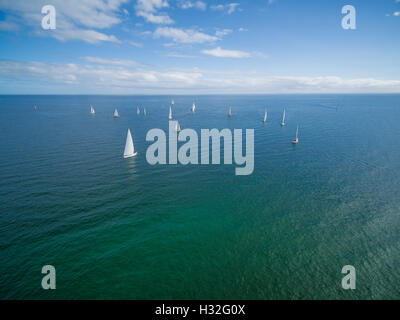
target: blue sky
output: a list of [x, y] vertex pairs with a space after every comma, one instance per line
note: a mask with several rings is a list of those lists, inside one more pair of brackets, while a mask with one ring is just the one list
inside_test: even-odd
[[[353, 93], [400, 92], [400, 0], [230, 0], [67, 0], [0, 0], [0, 94], [45, 94], [49, 93], [84, 94], [191, 94], [214, 93]], [[356, 8], [357, 30], [343, 30], [341, 23], [343, 16], [341, 10], [344, 5], [352, 5]], [[55, 30], [43, 30], [41, 8], [48, 4], [55, 6], [57, 23]]]

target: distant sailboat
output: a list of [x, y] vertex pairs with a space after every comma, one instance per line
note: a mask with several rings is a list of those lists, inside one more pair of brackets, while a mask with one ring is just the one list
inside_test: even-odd
[[298, 138], [299, 126], [297, 126], [296, 134], [296, 138], [292, 140], [292, 144], [298, 144], [299, 140]]
[[119, 118], [120, 117], [117, 109], [115, 109], [114, 114], [114, 118]]
[[169, 120], [172, 120], [172, 107], [170, 107], [169, 114]]
[[193, 103], [191, 111], [193, 112], [191, 113], [195, 113], [196, 107], [195, 103]]
[[281, 126], [285, 126], [286, 125], [285, 121], [286, 115], [285, 109], [284, 108], [282, 122], [281, 121]]
[[35, 104], [34, 109], [34, 110], [38, 110], [38, 108]]
[[265, 111], [264, 118], [263, 122], [266, 123], [267, 122], [268, 114], [266, 109]]
[[140, 115], [140, 109], [141, 108], [137, 107], [137, 115]]
[[174, 100], [172, 100], [171, 103], [173, 106], [175, 104]]
[[144, 116], [148, 115], [147, 114], [145, 107], [144, 110]]
[[95, 110], [94, 109], [91, 105], [90, 108], [90, 114], [94, 115], [95, 114]]
[[228, 116], [231, 117], [232, 116], [232, 112], [231, 105], [229, 107]]
[[177, 122], [176, 127], [175, 129], [177, 130], [175, 131], [179, 133], [181, 130], [181, 126], [180, 126], [179, 122]]
[[124, 158], [128, 158], [133, 157], [137, 155], [137, 152], [135, 152], [134, 147], [132, 136], [129, 128], [127, 134], [125, 149], [124, 152]]

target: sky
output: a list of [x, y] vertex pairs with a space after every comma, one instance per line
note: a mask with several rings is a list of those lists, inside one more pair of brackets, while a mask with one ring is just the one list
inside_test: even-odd
[[[154, 0], [0, 0], [0, 94], [209, 94], [340, 93], [400, 93], [400, 0]], [[56, 10], [56, 29], [42, 29], [42, 8], [51, 4]], [[356, 29], [343, 29], [342, 24], [344, 5], [352, 5], [356, 11]]]

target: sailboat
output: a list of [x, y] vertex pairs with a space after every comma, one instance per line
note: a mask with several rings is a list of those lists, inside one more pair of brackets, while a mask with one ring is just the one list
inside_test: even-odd
[[140, 113], [140, 109], [141, 108], [137, 107], [137, 115], [141, 114]]
[[172, 100], [171, 103], [173, 106], [175, 104], [174, 100]]
[[35, 104], [34, 109], [35, 111], [39, 109], [38, 108]]
[[94, 109], [91, 105], [90, 108], [90, 114], [94, 115], [95, 114], [95, 110]]
[[282, 122], [281, 121], [281, 126], [285, 126], [286, 122], [285, 124], [286, 112], [284, 108]]
[[125, 149], [124, 152], [124, 158], [128, 158], [133, 157], [137, 155], [137, 152], [135, 152], [134, 147], [132, 136], [129, 128], [127, 134]]
[[296, 138], [292, 140], [292, 144], [298, 144], [299, 141], [298, 136], [299, 126], [297, 126], [296, 134]]
[[191, 111], [194, 113], [196, 109], [196, 106], [194, 102], [193, 103]]
[[229, 107], [228, 116], [231, 117], [232, 116], [232, 112], [231, 105]]
[[144, 110], [144, 116], [148, 115], [147, 114], [145, 107]]
[[268, 114], [266, 109], [265, 111], [264, 118], [263, 122], [266, 123], [267, 122]]
[[181, 127], [179, 123], [180, 122], [177, 122], [176, 127], [176, 132], [180, 133], [179, 132], [181, 131]]
[[172, 120], [172, 108], [170, 105], [169, 116], [169, 120]]
[[114, 118], [119, 118], [120, 117], [117, 109], [115, 109], [114, 114]]

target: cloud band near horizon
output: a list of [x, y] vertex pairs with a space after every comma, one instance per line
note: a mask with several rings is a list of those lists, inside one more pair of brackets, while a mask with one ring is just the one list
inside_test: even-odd
[[[311, 77], [278, 76], [259, 74], [255, 71], [247, 72], [231, 70], [204, 70], [196, 68], [168, 68], [144, 65], [135, 61], [125, 60], [105, 59], [93, 57], [82, 57], [82, 64], [51, 64], [39, 62], [28, 62], [5, 60], [0, 60], [0, 82], [8, 83], [7, 90], [3, 84], [0, 88], [0, 94], [23, 94], [38, 93], [79, 94], [83, 93], [92, 94], [162, 94], [166, 93], [181, 94], [207, 94], [211, 93], [220, 94], [242, 93], [257, 94], [326, 93], [400, 93], [400, 80], [386, 80], [371, 78], [360, 78], [346, 79], [336, 76]], [[13, 90], [9, 92], [10, 84]]]

